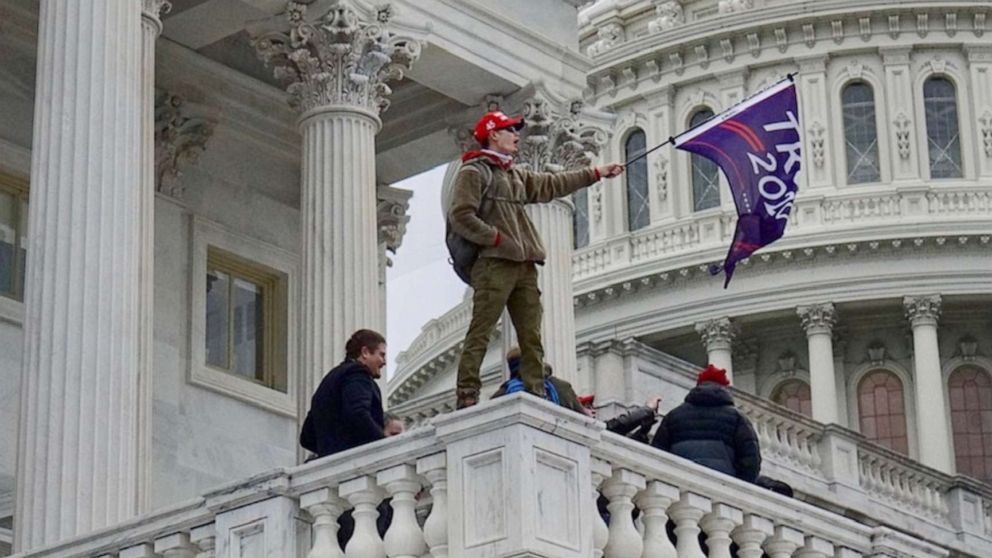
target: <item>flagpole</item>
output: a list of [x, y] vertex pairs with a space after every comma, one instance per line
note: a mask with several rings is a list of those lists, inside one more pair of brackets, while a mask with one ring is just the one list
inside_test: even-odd
[[747, 102], [768, 90], [786, 81], [794, 82], [795, 73], [788, 73], [785, 78], [745, 98], [718, 114], [714, 115], [706, 120], [697, 124], [675, 136], [671, 136], [665, 141], [643, 152], [628, 160], [623, 164], [624, 168], [666, 145], [674, 144], [676, 139], [681, 136], [687, 134], [700, 127], [705, 125], [712, 120], [742, 104]]

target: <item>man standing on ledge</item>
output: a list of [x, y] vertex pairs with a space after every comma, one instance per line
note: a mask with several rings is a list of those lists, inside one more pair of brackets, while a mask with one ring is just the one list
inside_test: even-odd
[[480, 247], [479, 258], [471, 270], [471, 284], [474, 290], [472, 319], [466, 336], [458, 368], [456, 396], [458, 408], [470, 407], [478, 402], [481, 385], [480, 368], [492, 330], [505, 306], [508, 311], [518, 337], [521, 353], [520, 374], [525, 390], [544, 398], [543, 347], [540, 334], [542, 314], [536, 264], [544, 264], [545, 252], [537, 231], [525, 212], [525, 204], [545, 203], [591, 185], [600, 179], [618, 176], [625, 168], [617, 162], [599, 167], [559, 173], [541, 173], [513, 168], [513, 157], [517, 152], [524, 121], [522, 117], [509, 117], [498, 111], [485, 114], [474, 127], [474, 136], [483, 149], [465, 153], [455, 182], [448, 220], [454, 232]]

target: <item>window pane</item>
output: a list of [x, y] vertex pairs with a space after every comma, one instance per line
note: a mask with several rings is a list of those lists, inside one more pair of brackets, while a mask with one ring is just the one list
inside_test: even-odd
[[986, 482], [992, 481], [992, 421], [992, 379], [986, 371], [977, 367], [968, 365], [957, 369], [948, 379], [948, 389], [957, 473], [964, 474]]
[[908, 455], [908, 439], [906, 431], [906, 418], [902, 402], [904, 397], [901, 381], [892, 373], [886, 370], [876, 370], [867, 374], [861, 381], [858, 387], [859, 413], [861, 433], [870, 440], [884, 447]]
[[853, 184], [880, 181], [879, 163], [875, 108], [873, 92], [870, 86], [864, 83], [852, 83], [845, 87], [842, 94], [842, 108], [847, 161], [848, 183]]
[[[630, 231], [634, 231], [648, 226], [650, 219], [650, 206], [648, 192], [647, 162], [646, 157], [642, 158], [628, 165], [626, 169], [628, 225]], [[628, 138], [625, 145], [626, 160], [632, 159], [643, 153], [646, 148], [646, 137], [643, 131], [637, 129]]]
[[14, 290], [16, 237], [17, 225], [16, 221], [18, 201], [13, 194], [6, 192], [0, 192], [0, 294], [8, 296], [15, 296], [16, 294]]
[[18, 275], [17, 290], [17, 297], [23, 300], [25, 282], [26, 262], [28, 220], [28, 201], [22, 197], [18, 218], [18, 260], [16, 266]]
[[233, 344], [234, 362], [233, 373], [264, 381], [263, 357], [264, 339], [264, 320], [262, 288], [256, 284], [240, 279], [235, 279], [234, 290], [235, 303], [234, 312], [234, 335]]
[[229, 370], [228, 348], [229, 342], [230, 277], [225, 273], [209, 269], [206, 280], [206, 333], [205, 337], [206, 349], [206, 362], [210, 365]]
[[573, 201], [575, 205], [575, 211], [573, 217], [573, 224], [574, 242], [575, 248], [586, 247], [589, 243], [589, 224], [588, 201], [588, 189], [584, 188], [577, 191], [573, 194]]
[[795, 412], [811, 417], [811, 393], [810, 386], [805, 382], [801, 380], [787, 380], [778, 386], [773, 392], [772, 399], [774, 402], [784, 406]]
[[961, 165], [961, 153], [955, 90], [954, 86], [947, 78], [935, 77], [927, 80], [924, 85], [924, 99], [931, 178], [955, 178], [963, 176]]
[[[696, 154], [690, 154], [690, 160], [692, 172], [693, 206], [694, 211], [699, 211], [720, 206], [719, 181], [719, 168], [713, 161]], [[704, 109], [695, 113], [690, 121], [690, 128], [698, 125], [713, 117], [714, 113], [708, 109]]]

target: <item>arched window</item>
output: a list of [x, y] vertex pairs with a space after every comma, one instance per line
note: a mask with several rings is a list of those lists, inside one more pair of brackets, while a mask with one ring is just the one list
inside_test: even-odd
[[879, 155], [874, 97], [872, 88], [864, 82], [853, 82], [844, 87], [841, 97], [847, 164], [847, 180], [849, 184], [876, 182], [881, 180], [879, 166]]
[[[693, 211], [699, 211], [719, 206], [720, 202], [719, 181], [719, 167], [709, 159], [696, 154], [690, 154], [693, 196]], [[703, 109], [696, 112], [690, 120], [690, 128], [694, 127], [713, 117], [714, 113], [708, 109]]]
[[589, 204], [588, 189], [584, 188], [577, 191], [573, 194], [573, 200], [575, 207], [573, 218], [574, 248], [579, 248], [586, 247], [589, 243]]
[[931, 178], [956, 178], [963, 177], [959, 128], [955, 87], [949, 79], [940, 76], [930, 78], [924, 83], [923, 92]]
[[874, 370], [865, 375], [857, 387], [860, 425], [860, 432], [870, 440], [892, 450], [908, 455], [908, 440], [902, 383], [895, 374], [886, 370]]
[[963, 366], [952, 373], [948, 381], [948, 392], [950, 405], [956, 466], [958, 472], [985, 481], [992, 481], [992, 379], [986, 371], [974, 366]]
[[[647, 160], [643, 157], [627, 166], [625, 173], [626, 179], [627, 207], [628, 227], [631, 232], [645, 227], [650, 223], [650, 206], [648, 190]], [[635, 129], [628, 137], [625, 143], [625, 160], [629, 160], [643, 153], [646, 148], [646, 135], [641, 129]]]
[[795, 379], [791, 379], [781, 383], [774, 389], [771, 399], [776, 403], [786, 407], [793, 411], [804, 415], [808, 417], [812, 417], [811, 400], [811, 392], [809, 384], [801, 380]]

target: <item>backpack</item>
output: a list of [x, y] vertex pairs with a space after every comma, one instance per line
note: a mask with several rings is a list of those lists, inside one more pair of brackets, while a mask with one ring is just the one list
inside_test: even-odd
[[[449, 220], [446, 215], [446, 226], [445, 239], [449, 254], [449, 261], [458, 277], [467, 285], [471, 285], [471, 271], [479, 256], [480, 246], [466, 239], [454, 231]], [[486, 163], [469, 163], [477, 168], [482, 176], [484, 182], [477, 216], [481, 216], [484, 204], [493, 181], [493, 173]]]
[[[561, 405], [560, 396], [559, 398], [558, 392], [553, 383], [546, 377], [544, 381], [545, 393], [545, 399], [554, 403], [557, 405]], [[524, 391], [523, 381], [519, 377], [508, 380], [505, 384], [505, 395], [522, 391]]]

